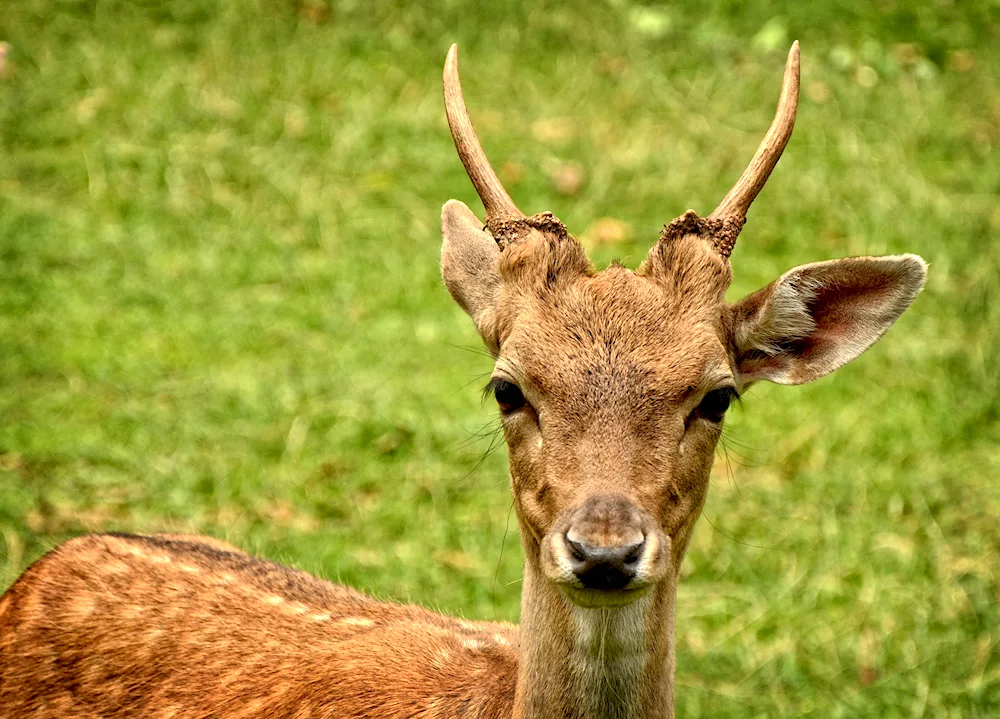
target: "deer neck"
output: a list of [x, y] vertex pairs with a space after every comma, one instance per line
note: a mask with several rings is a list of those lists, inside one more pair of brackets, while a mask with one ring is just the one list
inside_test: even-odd
[[520, 653], [514, 719], [669, 719], [673, 717], [673, 688], [674, 658], [673, 631], [675, 584], [673, 580], [662, 582], [644, 597], [623, 608], [589, 609], [575, 606], [542, 576], [536, 562], [529, 553], [525, 568], [520, 625]]

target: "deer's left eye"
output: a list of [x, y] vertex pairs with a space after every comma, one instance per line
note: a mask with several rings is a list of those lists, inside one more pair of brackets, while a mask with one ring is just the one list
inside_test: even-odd
[[696, 409], [694, 414], [709, 421], [717, 423], [721, 422], [733, 399], [737, 397], [735, 389], [731, 387], [726, 387], [714, 390], [706, 394]]

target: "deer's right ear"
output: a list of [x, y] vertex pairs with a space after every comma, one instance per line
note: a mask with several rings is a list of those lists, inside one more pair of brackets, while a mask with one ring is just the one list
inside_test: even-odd
[[443, 278], [446, 286], [455, 301], [470, 315], [483, 338], [490, 344], [488, 327], [495, 308], [500, 286], [498, 263], [500, 251], [493, 237], [483, 229], [483, 224], [465, 204], [456, 200], [450, 200], [443, 206], [441, 219], [443, 240], [441, 261]]

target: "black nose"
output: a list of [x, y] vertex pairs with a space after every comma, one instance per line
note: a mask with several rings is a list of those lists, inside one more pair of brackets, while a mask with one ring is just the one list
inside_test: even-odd
[[584, 587], [589, 589], [616, 590], [625, 588], [635, 576], [637, 567], [644, 548], [644, 539], [636, 543], [616, 546], [594, 546], [581, 541], [575, 541], [564, 535], [574, 573]]

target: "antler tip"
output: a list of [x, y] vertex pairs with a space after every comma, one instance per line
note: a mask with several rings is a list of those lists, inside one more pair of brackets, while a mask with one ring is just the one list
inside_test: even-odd
[[745, 219], [748, 209], [768, 179], [790, 138], [794, 125], [799, 94], [800, 75], [799, 44], [796, 40], [791, 46], [785, 68], [778, 105], [773, 121], [752, 160], [738, 181], [709, 217], [715, 219], [729, 217]]
[[449, 50], [443, 72], [443, 89], [447, 119], [458, 154], [472, 183], [483, 202], [486, 212], [487, 222], [499, 219], [523, 218], [524, 214], [518, 209], [509, 196], [488, 161], [473, 128], [463, 96], [458, 71], [457, 44], [453, 43]]
[[786, 65], [785, 75], [782, 92], [784, 94], [786, 87], [792, 98], [792, 122], [794, 122], [794, 105], [797, 105], [798, 93], [798, 89], [800, 78], [800, 67], [799, 44], [797, 39], [790, 49]]

